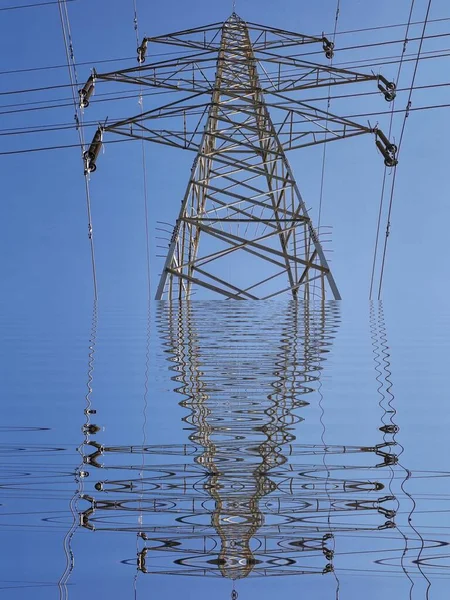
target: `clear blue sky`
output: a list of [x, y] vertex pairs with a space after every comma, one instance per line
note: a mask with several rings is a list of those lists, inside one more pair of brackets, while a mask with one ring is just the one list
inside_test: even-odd
[[[25, 309], [31, 297], [36, 308], [57, 302], [59, 306], [91, 302], [91, 285], [83, 177], [78, 148], [0, 157], [2, 177], [2, 278], [8, 306]], [[447, 141], [449, 130], [448, 109], [413, 112], [408, 120], [398, 171], [385, 283], [385, 295], [447, 295], [449, 277], [447, 225], [450, 216]], [[101, 302], [127, 305], [143, 300], [145, 289], [145, 258], [140, 143], [108, 146], [98, 160], [99, 170], [92, 176], [93, 219]], [[383, 165], [371, 135], [328, 145], [322, 224], [333, 226], [332, 267], [343, 297], [367, 297]], [[108, 64], [107, 70], [135, 64], [135, 38], [132, 0], [97, 0], [93, 2], [78, 0], [68, 4], [76, 60], [94, 65], [102, 59], [131, 57], [129, 61]], [[57, 5], [1, 13], [1, 71], [64, 64], [65, 58]], [[147, 149], [151, 237], [158, 219], [174, 222], [194, 155], [150, 144]], [[307, 3], [290, 0], [276, 3], [258, 0], [237, 0], [237, 12], [245, 19], [312, 34], [333, 30], [336, 2], [329, 0]], [[231, 13], [232, 1], [217, 2], [168, 0], [162, 3], [140, 1], [137, 7], [141, 34], [153, 35], [223, 20]], [[68, 87], [43, 92], [1, 95], [2, 129], [74, 122]], [[406, 22], [410, 2], [342, 0], [338, 31]], [[404, 38], [404, 28], [337, 36], [335, 64], [401, 54], [402, 43], [338, 52], [340, 47]], [[321, 147], [296, 151], [289, 156], [307, 205], [316, 210], [319, 190]], [[76, 131], [71, 129], [56, 132], [0, 136], [0, 151], [77, 143]], [[59, 69], [0, 75], [2, 91], [68, 84], [67, 69]], [[334, 101], [331, 109], [340, 115], [389, 109], [381, 95]], [[449, 57], [420, 62], [416, 85], [447, 82]], [[101, 103], [85, 111], [88, 120], [119, 113], [130, 116], [139, 110], [135, 99], [120, 103]], [[414, 92], [412, 107], [450, 102], [450, 87]], [[59, 101], [66, 106], [59, 108], [21, 112], [7, 112], [41, 105], [15, 107], [15, 103]], [[444, 37], [424, 41], [423, 52], [450, 47], [450, 38]], [[433, 0], [430, 19], [449, 16], [445, 0]], [[152, 281], [155, 288], [162, 260], [156, 258], [156, 240], [152, 239]], [[417, 0], [413, 20], [423, 20], [428, 2]], [[413, 62], [405, 64], [400, 87], [410, 85]], [[448, 22], [429, 24], [427, 34], [448, 32]], [[395, 78], [397, 65], [388, 65], [380, 70], [389, 78]], [[78, 67], [79, 80], [84, 83], [90, 72], [89, 65]], [[399, 114], [394, 121], [394, 136], [398, 139], [403, 117]], [[388, 114], [371, 120], [388, 129]], [[406, 105], [406, 92], [398, 97], [397, 109]], [[407, 53], [417, 52], [417, 42], [409, 42]], [[411, 28], [410, 37], [420, 35], [421, 25]], [[372, 91], [373, 83], [364, 84], [359, 91]], [[87, 140], [93, 136], [93, 127], [86, 129]]]

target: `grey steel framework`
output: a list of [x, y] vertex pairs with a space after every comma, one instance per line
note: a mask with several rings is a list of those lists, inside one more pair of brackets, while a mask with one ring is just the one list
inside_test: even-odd
[[[308, 298], [310, 282], [319, 280], [324, 288], [326, 279], [334, 299], [341, 298], [316, 230], [312, 223], [286, 156], [286, 151], [370, 133], [375, 135], [377, 146], [389, 167], [396, 164], [396, 149], [378, 128], [372, 128], [338, 116], [295, 97], [295, 92], [374, 80], [387, 101], [395, 98], [395, 86], [380, 75], [364, 74], [300, 60], [294, 52], [300, 47], [320, 43], [328, 59], [333, 57], [333, 43], [324, 37], [313, 37], [245, 22], [234, 13], [226, 22], [152, 38], [145, 38], [138, 50], [138, 67], [107, 73], [93, 73], [80, 93], [80, 106], [87, 106], [96, 81], [110, 81], [167, 90], [183, 97], [131, 117], [100, 127], [84, 156], [86, 173], [95, 171], [104, 133], [108, 132], [194, 151], [196, 156], [169, 246], [155, 298], [189, 298], [195, 288], [202, 288], [226, 298], [241, 299], [267, 299], [289, 291], [295, 298], [302, 288]], [[184, 48], [184, 54], [158, 62], [144, 63], [149, 43]]]

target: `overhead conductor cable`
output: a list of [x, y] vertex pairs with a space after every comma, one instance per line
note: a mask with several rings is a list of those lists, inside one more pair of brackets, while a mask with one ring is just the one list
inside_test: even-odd
[[[405, 110], [401, 132], [398, 147], [398, 153], [400, 150], [406, 126], [406, 121], [410, 114], [412, 94], [414, 87], [421, 52], [426, 30], [429, 13], [431, 8], [432, 0], [428, 0], [428, 4], [417, 55], [407, 103]], [[391, 189], [387, 220], [386, 230], [383, 251], [378, 293], [378, 299], [382, 298], [381, 297], [384, 272], [386, 259], [388, 239], [390, 233], [392, 208], [393, 204], [396, 179], [397, 170], [395, 167], [394, 171]]]
[[[77, 101], [75, 93], [75, 89], [79, 87], [78, 82], [69, 17], [67, 7], [67, 0], [58, 0], [58, 5], [66, 55], [67, 64], [69, 75], [75, 112], [74, 117], [78, 134], [80, 147], [85, 165], [84, 175], [85, 179], [85, 188], [88, 223], [88, 237], [90, 245], [93, 284], [94, 300], [97, 301], [98, 296], [93, 233], [91, 209], [90, 189], [89, 184], [89, 173], [95, 169], [86, 166], [87, 156], [89, 161], [95, 166], [95, 159], [101, 147], [101, 135], [97, 142], [96, 149], [92, 150], [92, 144], [86, 154], [85, 149], [85, 145], [83, 123], [82, 103]], [[86, 94], [88, 95], [92, 94], [93, 88]]]

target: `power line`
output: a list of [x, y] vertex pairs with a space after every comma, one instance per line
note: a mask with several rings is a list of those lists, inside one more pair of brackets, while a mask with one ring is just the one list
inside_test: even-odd
[[[320, 230], [321, 218], [322, 210], [324, 187], [325, 179], [326, 157], [327, 144], [323, 144], [322, 161], [322, 168], [320, 184], [319, 200], [318, 215], [317, 225], [319, 232]], [[332, 39], [333, 45], [334, 46], [337, 30], [338, 22], [340, 11], [340, 0], [337, 0], [334, 28]], [[330, 111], [331, 103], [331, 85], [328, 86], [327, 107], [327, 118], [325, 122], [325, 126], [326, 130], [325, 135], [325, 140], [327, 139], [328, 131], [328, 112]], [[333, 53], [331, 60], [331, 66], [333, 66]], [[314, 285], [315, 288], [315, 282]]]
[[[427, 25], [427, 21], [431, 8], [432, 0], [428, 0], [428, 4], [422, 32], [422, 38], [420, 42], [417, 54], [417, 60], [415, 64], [411, 84], [411, 86], [406, 107], [398, 146], [398, 155], [400, 151], [406, 126], [406, 121], [410, 113], [411, 107], [411, 102], [414, 85], [419, 63], [419, 59], [425, 35]], [[397, 167], [394, 167], [394, 171], [391, 190], [388, 212], [385, 238], [383, 252], [378, 293], [378, 301], [381, 297], [385, 264], [386, 260], [387, 248], [391, 222], [390, 221], [392, 210], [396, 180]]]
[[[30, 125], [25, 127], [7, 128], [0, 129], [0, 136], [18, 135], [32, 133], [41, 133], [71, 129], [77, 126], [73, 123], [64, 122], [66, 123], [54, 123]], [[369, 92], [360, 92], [356, 93], [331, 96], [331, 100], [352, 98], [370, 96], [380, 95], [380, 91], [371, 91]], [[450, 87], [450, 82], [443, 82], [441, 83], [415, 86], [413, 90], [420, 90], [437, 89], [446, 87]], [[103, 100], [99, 100], [91, 101], [91, 105], [95, 102], [114, 101], [133, 98], [138, 99], [140, 94], [134, 94], [125, 98], [119, 97], [114, 97]], [[319, 97], [302, 98], [302, 102], [324, 101], [328, 101], [328, 96]], [[93, 126], [98, 127], [98, 120], [84, 121], [84, 126], [89, 127]], [[154, 93], [143, 94], [144, 97], [161, 94], [167, 94], [172, 92], [158, 92]], [[405, 88], [397, 88], [397, 93], [410, 92], [410, 87]], [[66, 103], [52, 108], [57, 108], [71, 106], [73, 103]], [[391, 114], [391, 110], [386, 112], [372, 113], [370, 114]], [[398, 111], [393, 110], [394, 114]], [[367, 112], [366, 114], [362, 116], [367, 116]]]
[[[150, 308], [151, 294], [150, 256], [150, 241], [148, 221], [149, 212], [148, 207], [148, 192], [147, 179], [146, 158], [144, 136], [144, 132], [142, 129], [141, 146], [142, 162], [143, 184], [143, 197], [144, 219], [145, 229], [146, 251], [147, 282], [148, 300], [148, 305]], [[137, 0], [133, 0], [134, 18], [134, 28], [136, 35], [136, 41], [138, 47], [139, 45], [139, 29], [137, 5]], [[139, 101], [141, 116], [142, 117], [144, 113], [143, 90], [142, 82], [139, 89]], [[141, 67], [141, 62], [139, 62], [139, 71]]]
[[[369, 299], [372, 300], [372, 295], [375, 272], [376, 262], [378, 251], [379, 237], [383, 210], [388, 167], [385, 165], [383, 176], [377, 224], [372, 267], [370, 288], [369, 295]], [[406, 27], [404, 43], [396, 78], [396, 88], [398, 85], [403, 64], [403, 59], [405, 54], [408, 41], [408, 36], [414, 8], [415, 0], [411, 0], [408, 22]], [[388, 139], [391, 139], [391, 137], [395, 105], [395, 97], [392, 104], [388, 135]]]
[[[21, 5], [15, 6], [4, 7], [0, 8], [0, 11], [9, 11], [23, 9], [41, 7], [51, 5], [59, 4], [59, 0], [51, 0], [53, 1], [42, 2], [34, 4]], [[76, 0], [64, 0], [67, 2], [73, 2]]]
[[[4, 156], [11, 155], [32, 153], [44, 151], [48, 151], [64, 149], [80, 148], [79, 143], [74, 144], [70, 144], [58, 145], [43, 147], [38, 147], [18, 150], [8, 151], [4, 151], [0, 152], [0, 156]], [[130, 139], [111, 140], [103, 143], [104, 145], [107, 144], [121, 143], [133, 141], [130, 137]]]
[[[404, 42], [404, 39], [397, 39], [395, 40], [387, 40], [383, 41], [344, 47], [334, 49], [338, 52], [353, 50], [390, 45], [399, 44]], [[450, 36], [450, 33], [446, 32], [447, 33], [436, 34], [425, 36], [424, 40], [425, 39], [437, 39]], [[301, 53], [290, 55], [294, 57], [299, 56], [306, 56], [322, 54], [322, 51], [312, 51], [314, 52]], [[407, 42], [421, 41], [421, 36], [417, 37], [409, 38]]]
[[[60, 84], [56, 85], [15, 91], [0, 92], [0, 95], [11, 95], [17, 93], [50, 90], [62, 88], [71, 88], [78, 87], [74, 84]], [[424, 52], [418, 61], [450, 57], [450, 49], [444, 49], [439, 55], [434, 52], [440, 52], [439, 50]], [[390, 57], [384, 57], [377, 60], [382, 62], [375, 62], [362, 65], [365, 68], [377, 66], [386, 66], [400, 63], [400, 59], [393, 60], [386, 62]], [[64, 98], [62, 99], [40, 101], [33, 101], [29, 103], [25, 103], [4, 105], [0, 105], [0, 108], [15, 106], [29, 106], [46, 102], [56, 102], [69, 100], [72, 98]], [[69, 105], [65, 104], [60, 106], [52, 106], [36, 108], [30, 110], [39, 110], [64, 107]], [[113, 92], [98, 94], [97, 97], [116, 94], [125, 95], [127, 91], [122, 92]], [[144, 96], [172, 93], [171, 91], [156, 92], [144, 94]], [[350, 70], [353, 63], [336, 63], [335, 66], [342, 66], [347, 65], [346, 68]], [[415, 58], [404, 58], [402, 62], [415, 62], [417, 59], [414, 54]], [[0, 114], [12, 114], [22, 111], [10, 111], [0, 112]], [[128, 98], [138, 97], [138, 94], [133, 94]], [[346, 96], [341, 96], [342, 98], [347, 97], [351, 97], [351, 95]], [[423, 54], [430, 54], [430, 56], [423, 56]], [[119, 95], [114, 99], [120, 99]], [[365, 95], [364, 92], [358, 95]], [[96, 99], [91, 102], [98, 102]], [[27, 109], [22, 112], [28, 112]], [[405, 56], [413, 56], [412, 54]], [[333, 98], [338, 97], [333, 95]], [[366, 94], [372, 94], [370, 92]]]
[[[96, 93], [96, 99], [91, 100], [91, 104], [101, 102], [106, 102], [132, 98], [138, 98], [138, 94], [130, 91], [116, 92]], [[15, 114], [23, 112], [31, 112], [56, 108], [62, 108], [72, 105], [70, 104], [63, 104], [43, 106], [39, 106], [34, 108], [5, 111], [0, 111], [0, 115], [11, 114]], [[0, 105], [0, 108], [18, 107], [39, 105], [48, 102], [61, 102], [71, 100], [71, 96], [59, 99], [36, 101], [25, 103]], [[445, 50], [440, 54], [435, 54], [436, 51], [423, 52], [419, 60], [427, 60], [437, 58], [445, 58], [450, 56], [450, 48]], [[381, 57], [381, 62], [364, 65], [366, 67], [377, 66], [391, 64], [397, 64], [401, 61], [394, 57]], [[379, 94], [378, 90], [373, 92], [363, 92], [355, 94], [339, 95], [334, 95], [333, 99]], [[156, 92], [149, 92], [143, 95], [146, 97], [154, 95], [161, 95], [173, 93], [170, 91], [160, 91]], [[407, 55], [404, 56], [415, 56], [415, 58], [404, 58], [402, 62], [410, 62], [416, 60], [416, 55]], [[314, 98], [310, 99], [303, 99], [304, 101], [311, 100], [320, 100], [328, 98]], [[397, 59], [387, 63], [385, 61], [391, 58]], [[111, 96], [113, 97], [98, 100], [99, 97], [104, 97]], [[350, 63], [339, 63], [335, 65], [347, 65]], [[429, 86], [420, 86], [424, 89]], [[422, 89], [418, 87], [414, 89]], [[430, 56], [423, 56], [425, 54]]]
[[[364, 68], [380, 66], [384, 66], [398, 64], [401, 60], [396, 56], [385, 56], [383, 57], [362, 59], [358, 61], [349, 61], [336, 63], [336, 66], [343, 67], [349, 70], [357, 68]], [[441, 58], [449, 56], [450, 48], [441, 49], [423, 52], [419, 59], [420, 61], [432, 58]], [[405, 55], [413, 58], [403, 59], [403, 62], [410, 62], [416, 60], [416, 53]], [[441, 52], [441, 54], [436, 54], [437, 52]], [[369, 62], [371, 61], [378, 61], [376, 62]]]
[[[42, 151], [58, 150], [60, 149], [79, 148], [79, 144], [66, 144], [64, 145], [60, 145], [44, 147], [38, 147], [18, 150], [6, 151], [1, 151], [0, 156], [31, 153]], [[433, 110], [437, 109], [450, 108], [450, 103], [443, 103], [441, 104], [431, 105], [406, 109], [402, 109], [394, 110], [394, 113], [408, 113], [420, 111]], [[351, 118], [361, 116], [378, 116], [384, 114], [391, 114], [391, 111], [382, 111], [384, 112], [365, 113], [353, 115], [348, 115], [342, 118]], [[103, 141], [103, 145], [132, 141], [134, 140], [126, 138], [126, 139]]]
[[[52, 90], [78, 87], [78, 84], [71, 83], [69, 84], [61, 84], [14, 90], [9, 90], [0, 92], [0, 96], [15, 95], [29, 93], [33, 93]], [[340, 50], [361, 49], [366, 47], [383, 45], [404, 42], [404, 40], [396, 40], [394, 41], [381, 42], [374, 44], [363, 45], [348, 47]], [[381, 66], [389, 64], [394, 64], [401, 61], [397, 60], [388, 63], [384, 62], [377, 62], [364, 65], [366, 67], [377, 66]], [[440, 34], [432, 36], [427, 36], [423, 39], [430, 39], [450, 36], [450, 33]], [[320, 54], [323, 52], [314, 52], [312, 53], [293, 55], [294, 56], [307, 56], [313, 54]], [[342, 66], [348, 64], [355, 64], [352, 60], [350, 63], [336, 63], [336, 66]], [[408, 42], [417, 41], [421, 39], [420, 37], [408, 39]], [[433, 56], [436, 58], [447, 56], [447, 54]], [[82, 64], [93, 64], [91, 63], [75, 63], [74, 61], [73, 65]], [[385, 60], [381, 58], [375, 58], [376, 61]], [[111, 62], [111, 60], [99, 61], [100, 62]], [[432, 58], [430, 57], [421, 57], [420, 60], [427, 58]], [[416, 60], [416, 58], [410, 59], [410, 61]], [[367, 60], [372, 60], [370, 59], [364, 59], [364, 63]], [[401, 62], [407, 62], [407, 60], [402, 60]], [[8, 73], [13, 73], [17, 71], [11, 71]], [[116, 59], [119, 60], [129, 60], [127, 59]], [[439, 52], [438, 50], [430, 52]]]
[[[404, 27], [408, 25], [408, 23], [402, 23], [398, 24], [392, 24], [376, 26], [374, 27], [357, 29], [338, 32], [337, 35], [341, 35], [352, 34], [356, 33], [373, 31]], [[450, 17], [445, 18], [440, 18], [436, 19], [428, 20], [428, 23], [433, 23], [450, 21]], [[410, 26], [423, 24], [425, 21], [417, 21], [409, 23]], [[329, 33], [325, 35], [330, 35]]]
[[[397, 44], [405, 41], [401, 39], [396, 39], [379, 42], [349, 46], [335, 49], [340, 52], [351, 50], [358, 50], [366, 48]], [[47, 86], [18, 90], [12, 90], [0, 92], [0, 96], [44, 91], [60, 88], [70, 87], [70, 84], [64, 84], [60, 85]], [[86, 61], [78, 63], [73, 63], [74, 67], [79, 66], [94, 65], [115, 62], [128, 61], [135, 60], [135, 57], [123, 57], [114, 59], [107, 59], [96, 61]], [[57, 69], [65, 67], [64, 65], [54, 65], [56, 66], [39, 67], [17, 70], [1, 71], [0, 75], [11, 74], [44, 70]], [[290, 55], [293, 57], [301, 57], [324, 54], [322, 50], [310, 52]], [[168, 53], [152, 54], [156, 57], [182, 54], [188, 58], [192, 53], [187, 54], [182, 52], [177, 51]], [[437, 39], [450, 36], [450, 32], [446, 33], [436, 34], [424, 37], [424, 39]], [[409, 38], [408, 42], [420, 41], [420, 37]], [[346, 63], [336, 63], [337, 66]]]
[[[21, 69], [15, 69], [4, 71], [0, 71], [0, 75], [5, 75], [29, 72], [54, 70], [67, 68], [67, 65], [48, 65], [50, 66], [33, 67]], [[136, 61], [136, 56], [131, 56], [127, 57], [121, 57], [109, 59], [93, 60], [73, 63], [78, 67], [81, 66], [89, 66], [113, 62], [132, 61]], [[158, 57], [180, 55], [186, 56], [186, 52], [180, 51], [172, 51], [174, 52], [156, 53], [152, 56]], [[191, 54], [197, 54], [197, 52], [192, 52], [187, 54], [188, 57]]]
[[[4, 75], [40, 71], [45, 71], [68, 68], [64, 63], [59, 65], [47, 65], [22, 69], [16, 69], [4, 71], [0, 71], [0, 76]], [[136, 57], [134, 56], [127, 57], [120, 57], [109, 59], [84, 61], [76, 63], [76, 66], [88, 66], [115, 62], [130, 61], [134, 61]], [[385, 25], [374, 27], [337, 32], [337, 35], [351, 34], [356, 33], [397, 28], [406, 26], [406, 22], [401, 24], [397, 24]], [[152, 56], [163, 56], [179, 54], [183, 54], [182, 50], [174, 52], [162, 53], [155, 54]], [[450, 17], [442, 18], [430, 20], [427, 22], [431, 23], [444, 22], [450, 21]], [[413, 25], [423, 24], [423, 21], [415, 21], [410, 24]], [[11, 10], [16, 8], [18, 7], [11, 7]], [[76, 0], [67, 0], [71, 2]], [[9, 9], [0, 9], [4, 11]]]
[[[95, 99], [90, 100], [90, 103], [103, 102], [114, 100], [133, 98], [138, 97], [138, 94], [130, 89], [128, 92], [127, 90], [120, 92], [119, 91], [98, 93], [95, 95]], [[0, 108], [22, 107], [45, 104], [49, 102], [63, 102], [71, 100], [73, 99], [70, 97], [62, 97], [64, 98], [59, 98], [36, 101], [32, 101], [21, 103], [13, 103], [0, 105]], [[149, 92], [144, 95], [146, 96], [161, 95], [172, 93], [171, 89], [166, 91]], [[103, 100], [98, 100], [98, 98], [106, 98]], [[60, 106], [68, 106], [63, 104]]]
[[[317, 230], [320, 236], [320, 231], [322, 211], [324, 190], [326, 166], [327, 144], [323, 143], [321, 175], [320, 180], [319, 203], [318, 209]], [[334, 25], [334, 29], [332, 37], [332, 47], [334, 48], [340, 12], [340, 0], [337, 0]], [[325, 123], [325, 142], [328, 138], [328, 129], [329, 113], [331, 106], [331, 81], [328, 87], [327, 108], [327, 117]], [[330, 65], [333, 66], [334, 51], [332, 52]], [[313, 294], [316, 290], [316, 281], [313, 282]], [[324, 284], [324, 280], [322, 276], [322, 285]]]
[[[82, 156], [84, 161], [84, 150], [85, 144], [84, 140], [83, 119], [83, 115], [77, 100], [75, 89], [79, 87], [70, 25], [70, 21], [67, 6], [67, 0], [58, 0], [58, 5], [67, 63], [68, 68], [75, 114], [75, 120]], [[93, 235], [89, 177], [89, 172], [85, 169], [84, 174], [86, 203], [88, 222], [88, 237], [90, 244], [92, 274], [93, 280], [94, 301], [97, 302], [98, 298], [97, 289], [97, 281]]]
[[15, 90], [4, 91], [0, 92], [0, 96], [10, 95], [14, 95], [27, 93], [31, 93], [45, 91], [58, 89], [69, 88], [77, 88], [79, 84], [73, 83], [69, 84], [62, 84], [47, 86], [40, 87]]
[[[420, 107], [415, 108], [411, 107], [408, 109], [394, 109], [394, 114], [400, 113], [404, 113], [408, 112], [409, 113], [417, 111], [437, 109], [442, 108], [446, 108], [450, 107], [450, 103], [444, 104], [439, 104]], [[385, 111], [365, 113], [359, 113], [351, 115], [346, 115], [341, 118], [347, 119], [361, 117], [377, 116], [382, 115], [391, 114], [391, 110]]]
[[[54, 131], [61, 131], [76, 128], [76, 124], [68, 123], [55, 124], [51, 124], [39, 126], [31, 126], [19, 128], [0, 129], [0, 136], [18, 135], [32, 133], [44, 133]], [[407, 109], [400, 109], [392, 111], [382, 111], [366, 113], [359, 113], [348, 115], [342, 118], [352, 118], [372, 116], [377, 116], [389, 114], [405, 113]], [[443, 104], [438, 104], [419, 107], [409, 109], [409, 112], [428, 110], [443, 108], [448, 108], [450, 104]], [[416, 90], [446, 86], [450, 86], [450, 83], [437, 84], [426, 86], [420, 86], [413, 88]], [[88, 127], [98, 127], [98, 121], [89, 121], [84, 124]], [[361, 94], [348, 95], [342, 97], [355, 97]], [[306, 121], [296, 121], [297, 124], [306, 122], [310, 122], [310, 118]], [[367, 94], [375, 94], [378, 92], [370, 92]], [[406, 88], [402, 91], [409, 91], [409, 88]], [[328, 98], [322, 98], [319, 100], [325, 100]], [[202, 114], [200, 111], [195, 114]], [[315, 100], [310, 98], [310, 101]]]

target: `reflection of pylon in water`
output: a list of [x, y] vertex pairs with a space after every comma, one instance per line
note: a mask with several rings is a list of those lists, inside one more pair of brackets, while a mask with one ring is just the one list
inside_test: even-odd
[[[308, 89], [375, 80], [387, 100], [395, 98], [395, 86], [380, 76], [363, 74], [304, 61], [292, 56], [293, 47], [321, 43], [328, 59], [333, 57], [333, 44], [324, 37], [319, 38], [246, 23], [234, 13], [226, 22], [152, 38], [145, 38], [138, 50], [139, 67], [103, 74], [94, 73], [80, 93], [82, 107], [87, 105], [96, 79], [161, 88], [185, 97], [138, 115], [100, 128], [85, 156], [86, 172], [95, 170], [104, 131], [191, 150], [197, 153], [169, 246], [156, 297], [189, 297], [194, 288], [229, 298], [242, 299], [266, 299], [288, 291], [294, 297], [313, 280], [326, 280], [335, 300], [340, 296], [322, 247], [296, 183], [284, 151], [368, 133], [374, 133], [387, 165], [396, 165], [396, 149], [378, 128], [371, 128], [337, 116], [292, 97], [293, 93]], [[185, 48], [189, 53], [184, 56], [143, 65], [149, 42]], [[161, 122], [161, 129], [154, 129], [155, 122]]]
[[[206, 471], [207, 477], [202, 489], [215, 501], [210, 523], [221, 540], [216, 552], [211, 552], [207, 563], [218, 568], [223, 577], [234, 580], [247, 577], [254, 571], [258, 574], [282, 574], [285, 566], [296, 567], [295, 554], [313, 552], [323, 556], [320, 566], [297, 567], [297, 573], [321, 574], [331, 571], [332, 552], [329, 546], [330, 535], [312, 533], [301, 539], [289, 540], [289, 535], [267, 535], [271, 528], [268, 523], [276, 513], [283, 519], [283, 499], [270, 499], [270, 495], [277, 492], [277, 485], [271, 478], [271, 471], [283, 466], [287, 461], [285, 453], [294, 441], [293, 426], [302, 419], [295, 413], [307, 404], [306, 396], [314, 390], [310, 385], [318, 379], [321, 359], [316, 340], [310, 332], [311, 321], [315, 318], [306, 306], [301, 308], [294, 302], [287, 307], [280, 322], [279, 340], [269, 348], [257, 334], [238, 340], [222, 340], [215, 359], [207, 347], [212, 343], [189, 302], [176, 307], [169, 303], [160, 309], [161, 320], [167, 320], [168, 346], [176, 359], [177, 381], [183, 383], [176, 391], [186, 397], [180, 404], [190, 412], [183, 420], [194, 429], [188, 438], [200, 450], [194, 461]], [[248, 382], [258, 382], [258, 370], [262, 381], [268, 377], [268, 393], [255, 397]], [[260, 348], [258, 365], [247, 352], [246, 343]], [[140, 554], [140, 568], [145, 571], [149, 545]], [[212, 372], [223, 375], [212, 382], [204, 375]], [[284, 550], [278, 545], [282, 537], [287, 546]]]
[[[287, 304], [239, 305], [228, 312], [228, 303], [213, 308], [217, 329], [211, 332], [208, 303], [162, 303], [158, 310], [159, 328], [184, 412], [183, 419], [190, 443], [161, 446], [113, 446], [86, 439], [84, 465], [100, 477], [82, 497], [87, 505], [79, 520], [85, 529], [132, 532], [140, 538], [137, 560], [139, 572], [153, 574], [221, 576], [233, 581], [252, 576], [317, 575], [333, 573], [336, 536], [395, 529], [394, 497], [385, 493], [378, 477], [396, 461], [391, 440], [365, 447], [296, 443], [294, 426], [301, 419], [302, 407], [313, 401], [338, 324], [338, 303], [327, 303], [319, 307], [293, 301]], [[125, 562], [135, 565], [134, 557]], [[148, 455], [149, 461], [138, 460]]]

